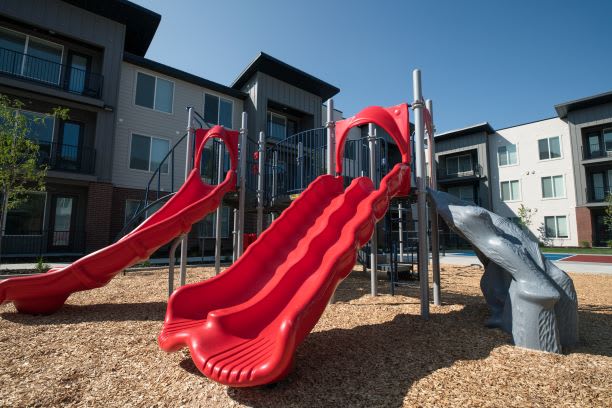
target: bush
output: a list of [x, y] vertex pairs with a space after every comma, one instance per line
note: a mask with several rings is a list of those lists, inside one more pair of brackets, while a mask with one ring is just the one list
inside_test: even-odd
[[584, 241], [580, 241], [580, 247], [585, 248], [589, 248], [591, 247], [591, 243], [589, 241], [583, 240]]
[[50, 266], [43, 261], [45, 260], [41, 257], [39, 257], [35, 266], [35, 269], [37, 273], [43, 273], [47, 272], [50, 268]]
[[612, 248], [612, 240], [608, 240], [607, 242], [607, 246], [610, 248]]

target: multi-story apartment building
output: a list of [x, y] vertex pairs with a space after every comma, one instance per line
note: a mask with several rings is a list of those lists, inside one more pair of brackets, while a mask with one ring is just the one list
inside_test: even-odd
[[[44, 124], [32, 126], [30, 137], [38, 141], [42, 159], [49, 167], [45, 192], [32, 194], [25, 204], [9, 213], [3, 231], [7, 238], [3, 240], [3, 254], [54, 253], [81, 253], [107, 244], [109, 240], [111, 210], [113, 149], [120, 74], [124, 50], [141, 56], [145, 54], [160, 20], [160, 15], [128, 2], [119, 0], [99, 2], [73, 0], [67, 1], [52, 0], [44, 1], [3, 0], [0, 4], [0, 92], [24, 102], [24, 115], [44, 118]], [[70, 120], [63, 121], [43, 116], [57, 106], [69, 107]]]
[[[51, 0], [43, 2], [7, 0], [0, 3], [0, 92], [25, 102], [24, 113], [29, 116], [42, 116], [57, 106], [68, 107], [70, 120], [62, 121], [46, 117], [44, 126], [32, 124], [30, 136], [40, 144], [41, 159], [50, 164], [45, 193], [32, 193], [26, 203], [8, 213], [2, 244], [2, 255], [77, 255], [100, 248], [113, 240], [144, 195], [144, 190], [161, 161], [186, 131], [188, 105], [194, 107], [208, 124], [220, 124], [232, 129], [239, 129], [241, 112], [248, 112], [249, 152], [255, 149], [259, 131], [265, 131], [269, 141], [277, 141], [297, 132], [319, 126], [322, 121], [321, 103], [337, 93], [339, 89], [311, 75], [263, 53], [244, 69], [231, 86], [226, 86], [150, 60], [144, 57], [161, 19], [160, 15], [124, 0], [97, 2], [81, 0]], [[167, 166], [162, 166], [160, 182], [151, 186], [163, 195], [181, 186], [183, 180], [185, 143], [175, 150], [174, 181]], [[200, 238], [214, 235], [212, 216], [193, 229], [193, 235]], [[226, 208], [222, 221], [223, 235], [230, 235], [230, 211]], [[254, 213], [246, 215], [247, 233], [255, 230]], [[247, 190], [249, 209], [254, 209], [255, 191]]]
[[571, 153], [573, 160], [573, 170], [576, 189], [576, 218], [578, 241], [591, 243], [595, 245], [606, 245], [612, 238], [612, 231], [606, 230], [603, 220], [606, 196], [612, 193], [612, 92], [606, 93], [564, 103], [555, 106], [558, 116], [568, 122], [571, 145]]
[[557, 117], [497, 130], [489, 136], [488, 155], [490, 163], [491, 193], [492, 211], [502, 216], [517, 219], [521, 205], [531, 217], [529, 228], [535, 238], [555, 246], [578, 246], [575, 212], [576, 200], [569, 129], [565, 121]]

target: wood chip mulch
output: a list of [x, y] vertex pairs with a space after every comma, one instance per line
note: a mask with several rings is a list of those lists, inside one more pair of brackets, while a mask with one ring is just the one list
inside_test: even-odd
[[[479, 289], [480, 268], [445, 266], [442, 272], [443, 306], [432, 307], [430, 321], [424, 321], [419, 315], [418, 284], [400, 288], [394, 297], [390, 296], [388, 282], [380, 280], [381, 297], [369, 297], [369, 276], [357, 270], [338, 288], [337, 303], [329, 306], [315, 329], [298, 349], [293, 372], [284, 380], [274, 386], [251, 389], [232, 389], [215, 383], [199, 374], [186, 351], [168, 354], [159, 350], [156, 341], [165, 313], [167, 276], [159, 271], [118, 276], [106, 288], [74, 294], [59, 312], [50, 316], [18, 315], [12, 305], [0, 306], [0, 407], [100, 406], [105, 407], [147, 406], [256, 407], [463, 407], [472, 406], [495, 407], [612, 407], [612, 276], [572, 274], [579, 295], [580, 344], [562, 356], [515, 348], [506, 333], [482, 326], [488, 313]], [[210, 267], [189, 270], [189, 281], [197, 281], [212, 275]]]

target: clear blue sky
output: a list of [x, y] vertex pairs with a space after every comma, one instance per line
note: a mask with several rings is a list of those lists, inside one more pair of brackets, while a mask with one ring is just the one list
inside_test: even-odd
[[415, 67], [423, 70], [424, 96], [433, 99], [438, 132], [486, 121], [499, 128], [554, 116], [554, 104], [612, 90], [612, 1], [600, 0], [563, 1], [425, 0], [415, 1], [334, 1], [228, 0], [202, 1], [132, 0], [162, 15], [161, 22], [146, 57], [226, 85], [230, 84], [259, 51], [263, 51], [339, 87], [342, 91], [335, 97], [336, 105], [348, 117], [367, 105], [391, 105], [412, 100], [411, 72]]

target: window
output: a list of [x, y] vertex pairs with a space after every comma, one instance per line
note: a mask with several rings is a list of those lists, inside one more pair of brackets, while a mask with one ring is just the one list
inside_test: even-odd
[[591, 196], [593, 201], [604, 201], [608, 194], [612, 193], [612, 169], [604, 172], [600, 172], [592, 173], [591, 176], [592, 192]]
[[612, 155], [612, 128], [604, 129], [603, 130], [591, 131], [586, 134], [586, 145], [587, 151], [586, 158], [591, 158], [604, 157]]
[[44, 225], [44, 217], [46, 201], [46, 194], [39, 192], [28, 193], [23, 202], [22, 202], [15, 208], [8, 211], [6, 221], [4, 235], [38, 235], [42, 234]]
[[472, 158], [469, 154], [467, 155], [463, 155], [451, 157], [447, 157], [446, 159], [447, 175], [460, 175], [470, 173], [472, 172]]
[[561, 156], [560, 136], [556, 136], [552, 137], [538, 140], [539, 154], [539, 160], [548, 160], [562, 157]]
[[603, 131], [604, 143], [604, 147], [607, 152], [612, 152], [612, 129], [604, 129]]
[[542, 189], [542, 198], [561, 198], [565, 197], [564, 176], [561, 175], [557, 176], [541, 177]]
[[168, 113], [172, 113], [173, 105], [173, 96], [174, 86], [173, 82], [157, 77], [139, 72], [138, 71], [137, 78], [135, 104], [144, 107]]
[[58, 85], [60, 81], [62, 56], [63, 56], [63, 46], [31, 36], [7, 29], [0, 28], [0, 72], [26, 77], [39, 81]]
[[551, 238], [569, 238], [568, 230], [567, 217], [565, 216], [545, 216], [544, 219], [545, 229], [545, 233], [546, 237]]
[[[199, 227], [200, 238], [215, 238], [216, 215], [216, 211], [209, 214], [200, 222]], [[221, 228], [221, 237], [225, 238], [229, 237], [230, 233], [230, 207], [222, 207]]]
[[513, 180], [501, 182], [501, 197], [502, 201], [515, 201], [520, 199], [519, 184], [519, 180]]
[[455, 187], [449, 187], [447, 191], [450, 194], [462, 200], [475, 203], [474, 196], [474, 190], [473, 186], [457, 186]]
[[281, 115], [277, 114], [273, 112], [268, 112], [268, 137], [275, 139], [281, 140], [287, 138], [287, 118]]
[[231, 100], [224, 99], [211, 94], [205, 93], [204, 98], [204, 119], [207, 123], [220, 125], [228, 129], [232, 129], [233, 103]]
[[75, 198], [64, 196], [62, 197], [58, 196], [53, 199], [55, 215], [53, 213], [53, 223], [52, 246], [68, 246], [70, 243], [70, 237]]
[[500, 167], [505, 166], [513, 165], [517, 164], [517, 160], [516, 145], [513, 144], [505, 146], [500, 146], [498, 149], [498, 164]]
[[[129, 167], [132, 169], [148, 171], [155, 171], [159, 166], [161, 162], [169, 151], [169, 140], [135, 134], [132, 134], [131, 148], [130, 153], [130, 162]], [[160, 172], [164, 173], [168, 173], [168, 163], [164, 162]]]

